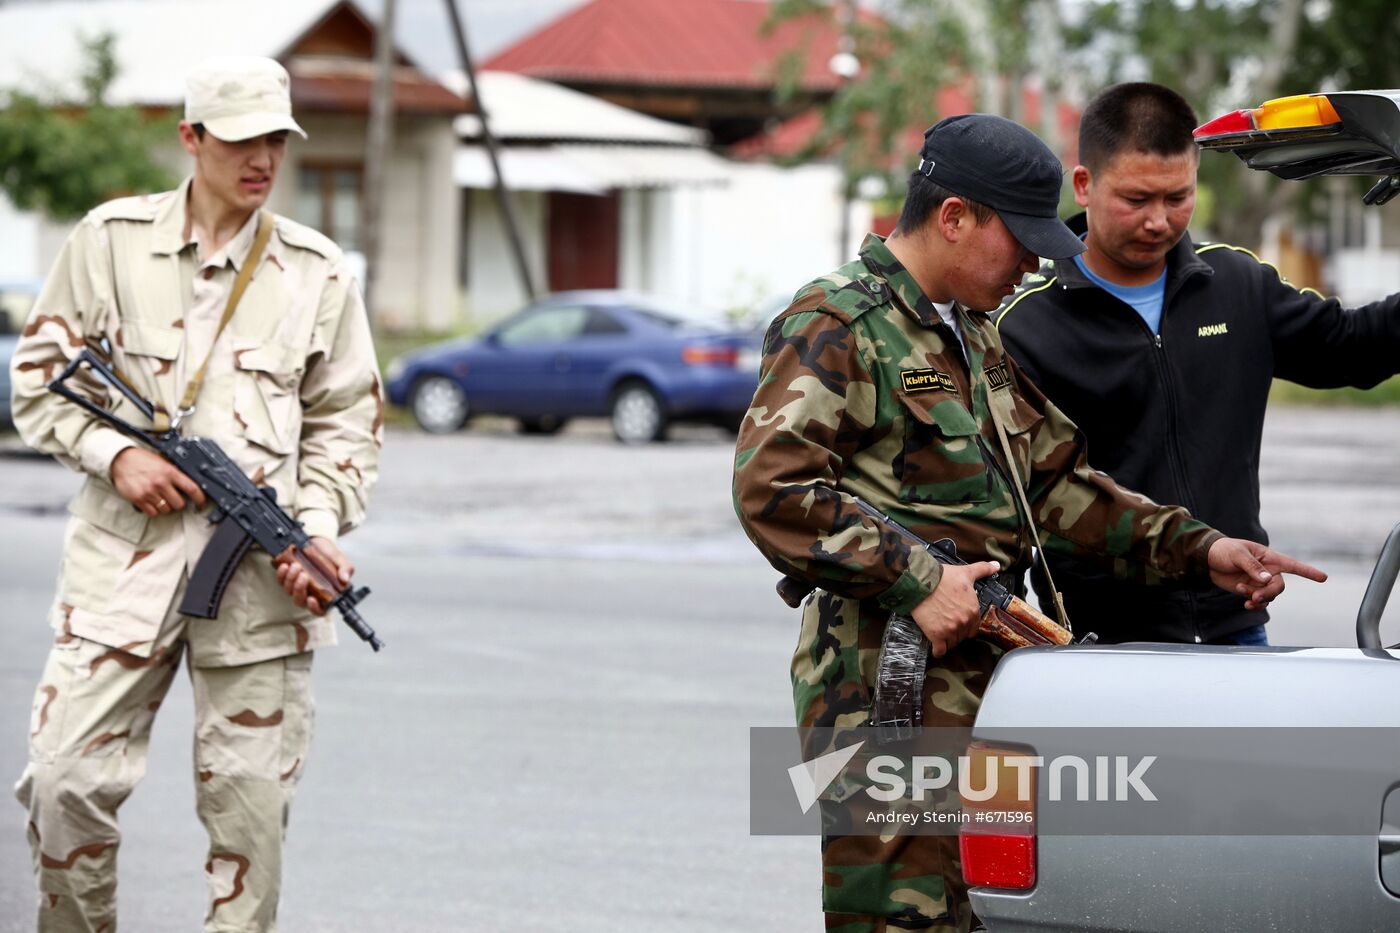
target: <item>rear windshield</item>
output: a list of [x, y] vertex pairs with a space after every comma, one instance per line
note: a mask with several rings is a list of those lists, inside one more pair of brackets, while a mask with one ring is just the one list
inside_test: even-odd
[[723, 330], [719, 322], [703, 318], [693, 313], [688, 314], [681, 311], [653, 306], [645, 307], [631, 306], [632, 311], [652, 323], [669, 330], [699, 331], [704, 332]]
[[653, 323], [668, 329], [676, 329], [686, 326], [687, 322], [672, 312], [664, 311], [653, 308], [643, 308], [635, 307], [631, 309], [638, 315]]

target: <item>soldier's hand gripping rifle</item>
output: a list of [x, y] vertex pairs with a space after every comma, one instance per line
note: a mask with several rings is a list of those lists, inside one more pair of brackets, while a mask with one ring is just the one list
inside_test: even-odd
[[275, 489], [257, 486], [213, 439], [178, 434], [179, 416], [173, 419], [169, 430], [158, 432], [139, 429], [69, 388], [65, 383], [85, 364], [125, 397], [149, 420], [155, 421], [154, 405], [142, 397], [92, 349], [85, 347], [48, 388], [158, 453], [198, 485], [214, 506], [208, 517], [218, 527], [194, 569], [179, 611], [186, 615], [209, 619], [216, 617], [228, 582], [249, 548], [256, 543], [280, 565], [291, 562], [302, 566], [311, 580], [307, 593], [324, 607], [337, 609], [350, 628], [377, 652], [384, 644], [356, 610], [357, 604], [370, 594], [369, 588], [340, 587], [337, 569], [310, 546], [311, 540], [299, 522], [277, 505]]
[[[878, 728], [880, 741], [906, 740], [922, 722], [922, 698], [930, 642], [911, 617], [892, 613], [882, 643], [870, 724]], [[981, 613], [978, 635], [1008, 650], [1035, 645], [1066, 645], [1074, 642], [1074, 634], [1016, 596], [993, 575], [973, 582]], [[958, 555], [953, 540], [944, 538], [930, 544], [859, 497], [853, 497], [857, 506], [880, 525], [896, 530], [913, 547], [923, 548], [943, 564], [966, 564]], [[795, 609], [814, 587], [786, 575], [777, 585], [779, 596]], [[1098, 639], [1090, 632], [1078, 643], [1091, 644]]]

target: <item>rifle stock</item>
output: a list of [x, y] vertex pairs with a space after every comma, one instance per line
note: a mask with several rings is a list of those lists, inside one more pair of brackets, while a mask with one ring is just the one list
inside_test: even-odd
[[1013, 597], [1011, 603], [1005, 608], [994, 605], [988, 607], [981, 618], [978, 635], [996, 643], [1005, 650], [1038, 645], [1067, 645], [1073, 641], [1073, 634], [1017, 597]]

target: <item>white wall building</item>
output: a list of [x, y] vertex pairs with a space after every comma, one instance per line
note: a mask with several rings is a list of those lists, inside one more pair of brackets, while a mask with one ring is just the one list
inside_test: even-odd
[[[822, 165], [788, 168], [730, 161], [707, 151], [704, 132], [661, 121], [552, 84], [509, 73], [485, 72], [478, 76], [483, 104], [501, 146], [502, 175], [513, 192], [531, 273], [541, 291], [578, 287], [618, 287], [658, 294], [703, 316], [750, 309], [783, 295], [838, 264], [837, 240], [842, 206], [838, 169]], [[511, 262], [476, 116], [463, 116], [456, 123], [464, 142], [455, 159], [455, 179], [465, 190], [464, 276], [470, 314], [480, 322], [493, 320], [524, 303], [524, 293]], [[853, 212], [851, 230], [867, 230], [870, 211], [860, 204]], [[856, 234], [842, 261], [854, 255], [860, 236]]]

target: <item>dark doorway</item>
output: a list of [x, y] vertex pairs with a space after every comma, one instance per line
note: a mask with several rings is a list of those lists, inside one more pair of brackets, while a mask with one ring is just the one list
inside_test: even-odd
[[577, 289], [616, 288], [618, 283], [620, 195], [615, 191], [601, 197], [551, 191], [548, 203], [548, 284], [551, 291]]

